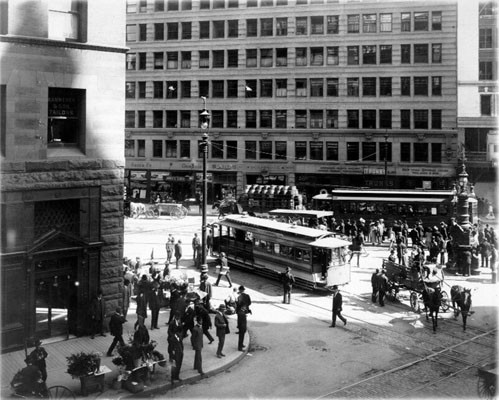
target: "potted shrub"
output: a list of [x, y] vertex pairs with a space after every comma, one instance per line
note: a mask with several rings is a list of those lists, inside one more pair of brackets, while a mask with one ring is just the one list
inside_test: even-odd
[[94, 352], [88, 353], [80, 352], [67, 357], [68, 367], [67, 372], [75, 379], [79, 378], [81, 383], [81, 389], [82, 395], [87, 396], [89, 392], [94, 388], [96, 388], [102, 392], [104, 391], [104, 374], [95, 375], [95, 373], [99, 371], [101, 359], [101, 354]]

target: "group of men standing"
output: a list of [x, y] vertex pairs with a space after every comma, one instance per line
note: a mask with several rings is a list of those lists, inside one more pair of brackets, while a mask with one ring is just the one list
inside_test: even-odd
[[388, 279], [386, 275], [386, 272], [383, 268], [382, 270], [376, 269], [374, 273], [373, 273], [371, 277], [372, 293], [372, 303], [376, 303], [378, 297], [379, 305], [383, 307], [384, 305], [384, 300], [387, 290], [388, 292], [389, 286]]

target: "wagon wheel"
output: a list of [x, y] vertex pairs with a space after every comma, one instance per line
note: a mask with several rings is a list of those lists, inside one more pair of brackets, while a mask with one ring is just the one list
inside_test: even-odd
[[181, 217], [179, 218], [184, 218], [186, 217], [188, 213], [188, 209], [184, 207], [182, 207], [181, 210]]
[[418, 313], [420, 312], [420, 308], [418, 296], [417, 292], [412, 291], [410, 295], [410, 303], [411, 307], [414, 312]]
[[447, 311], [449, 308], [449, 299], [448, 295], [446, 291], [442, 291], [441, 294], [441, 303], [440, 305], [442, 312], [447, 312]]
[[496, 386], [494, 380], [494, 379], [487, 378], [489, 377], [483, 375], [479, 375], [477, 384], [477, 388], [478, 394], [480, 398], [491, 399], [495, 398], [496, 390]]
[[53, 386], [49, 388], [48, 389], [48, 398], [51, 399], [74, 399], [76, 398], [74, 394], [71, 390], [64, 386]]
[[180, 209], [176, 208], [172, 210], [170, 214], [173, 219], [177, 219], [181, 218], [183, 213], [182, 212]]

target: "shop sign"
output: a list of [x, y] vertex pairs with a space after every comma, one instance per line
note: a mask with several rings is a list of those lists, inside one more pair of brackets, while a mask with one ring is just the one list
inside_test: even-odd
[[356, 174], [360, 175], [364, 173], [364, 168], [360, 166], [348, 165], [322, 165], [317, 168], [316, 172], [323, 173], [349, 174]]
[[400, 175], [413, 176], [426, 176], [443, 177], [447, 177], [452, 176], [456, 173], [452, 169], [446, 168], [419, 167], [400, 167]]
[[130, 165], [131, 168], [151, 168], [152, 164], [151, 163], [137, 162], [131, 162]]
[[77, 97], [71, 96], [68, 92], [65, 96], [55, 96], [49, 98], [48, 107], [48, 113], [49, 117], [58, 117], [73, 118], [78, 117], [78, 101]]
[[144, 180], [148, 179], [146, 177], [147, 172], [142, 172], [132, 171], [130, 177], [131, 179], [138, 180]]
[[383, 168], [368, 167], [364, 167], [364, 175], [384, 175], [385, 173], [385, 169]]
[[222, 170], [235, 170], [237, 167], [237, 165], [233, 164], [212, 164], [211, 169]]

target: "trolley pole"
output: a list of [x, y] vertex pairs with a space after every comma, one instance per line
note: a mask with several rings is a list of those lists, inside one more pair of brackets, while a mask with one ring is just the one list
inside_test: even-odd
[[209, 129], [210, 115], [206, 108], [206, 97], [201, 97], [204, 102], [204, 106], [203, 110], [200, 114], [200, 125], [201, 129], [206, 130], [202, 136], [202, 144], [201, 142], [203, 156], [202, 161], [202, 206], [202, 223], [201, 264], [200, 268], [202, 269], [206, 264], [206, 258], [207, 226], [207, 163], [208, 141], [208, 134], [207, 130]]

